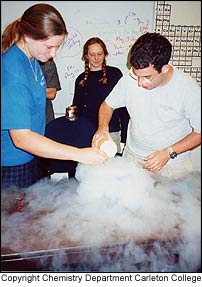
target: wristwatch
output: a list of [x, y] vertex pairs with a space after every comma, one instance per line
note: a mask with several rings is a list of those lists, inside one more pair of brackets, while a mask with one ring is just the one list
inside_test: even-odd
[[175, 159], [177, 157], [177, 153], [174, 151], [172, 147], [169, 147], [168, 149], [170, 158], [173, 159]]

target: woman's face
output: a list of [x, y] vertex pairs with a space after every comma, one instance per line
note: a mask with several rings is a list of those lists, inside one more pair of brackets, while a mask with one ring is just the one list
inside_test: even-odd
[[64, 41], [65, 36], [63, 35], [58, 35], [54, 36], [49, 37], [49, 39], [45, 40], [36, 40], [26, 37], [25, 40], [27, 48], [27, 51], [30, 57], [30, 58], [34, 58], [42, 62], [46, 62], [52, 58], [54, 58], [56, 55], [58, 49], [62, 44]]
[[102, 69], [102, 65], [105, 58], [104, 50], [103, 49], [101, 45], [97, 43], [89, 45], [88, 50], [87, 57], [89, 61], [90, 66], [90, 70], [93, 71], [97, 71]]

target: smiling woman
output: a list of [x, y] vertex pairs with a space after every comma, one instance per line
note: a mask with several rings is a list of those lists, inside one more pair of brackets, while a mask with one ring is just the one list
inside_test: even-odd
[[[78, 114], [83, 116], [88, 119], [97, 127], [98, 123], [98, 111], [100, 106], [103, 101], [108, 95], [116, 85], [122, 76], [122, 72], [119, 68], [107, 65], [108, 50], [104, 41], [100, 38], [96, 37], [92, 37], [86, 41], [83, 47], [82, 61], [84, 61], [84, 72], [79, 75], [75, 81], [75, 85], [73, 101], [73, 105], [76, 105], [78, 108]], [[129, 120], [128, 112], [125, 107], [115, 110], [112, 118], [110, 122], [110, 134], [112, 138], [115, 142], [117, 146], [118, 153], [121, 153], [121, 142], [125, 144], [126, 138], [127, 137], [123, 135], [127, 133], [127, 128]]]

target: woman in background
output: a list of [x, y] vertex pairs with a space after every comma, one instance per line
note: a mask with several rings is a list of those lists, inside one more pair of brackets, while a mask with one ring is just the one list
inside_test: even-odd
[[55, 57], [58, 49], [64, 41], [67, 34], [67, 30], [63, 19], [60, 13], [52, 6], [48, 4], [36, 4], [27, 9], [23, 14], [21, 18], [16, 20], [7, 27], [3, 33], [2, 38], [2, 145], [2, 188], [13, 186], [22, 187], [26, 187], [36, 182], [38, 178], [38, 173], [36, 160], [36, 156], [59, 159], [64, 160], [69, 159], [88, 164], [96, 164], [106, 161], [107, 157], [105, 153], [96, 148], [87, 148], [81, 149], [67, 145], [61, 144], [44, 137], [45, 125], [46, 82], [38, 61], [46, 62], [50, 59]]
[[[98, 126], [98, 114], [99, 108], [101, 104], [112, 90], [122, 76], [122, 72], [118, 68], [106, 65], [106, 59], [108, 52], [105, 43], [101, 39], [97, 37], [92, 38], [88, 39], [83, 48], [83, 52], [82, 59], [85, 63], [85, 68], [84, 72], [80, 74], [77, 78], [75, 82], [75, 86], [73, 102], [72, 104], [78, 107], [78, 115], [85, 117], [92, 121], [94, 125]], [[109, 130], [113, 140], [116, 142], [118, 148], [118, 152], [121, 152], [120, 142], [126, 143], [126, 133], [129, 117], [126, 108], [120, 108], [115, 111], [112, 118], [110, 122]]]

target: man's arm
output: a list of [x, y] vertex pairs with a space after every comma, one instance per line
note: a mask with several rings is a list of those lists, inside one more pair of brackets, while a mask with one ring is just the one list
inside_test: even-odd
[[177, 152], [175, 153], [180, 154], [184, 152], [192, 149], [200, 145], [201, 143], [201, 133], [197, 133], [193, 131], [191, 133], [181, 140], [172, 146], [172, 148]]
[[96, 132], [93, 137], [92, 142], [92, 146], [95, 147], [96, 147], [100, 139], [112, 140], [112, 139], [109, 133], [109, 123], [111, 119], [113, 113], [113, 109], [110, 106], [109, 107], [105, 101], [101, 104], [99, 111], [98, 120], [99, 118], [99, 123], [98, 128]]
[[47, 86], [46, 91], [46, 98], [50, 100], [54, 100], [56, 97], [57, 92], [56, 88], [48, 88]]
[[[156, 172], [160, 170], [170, 159], [168, 147], [162, 150], [158, 151], [157, 151], [151, 154], [145, 158], [146, 162], [145, 167], [148, 170], [152, 172]], [[193, 131], [191, 133], [178, 142], [172, 145], [172, 149], [178, 154], [180, 154], [187, 151], [192, 149], [200, 145], [201, 143], [201, 133], [197, 133]]]
[[61, 91], [61, 87], [59, 77], [57, 70], [56, 64], [55, 64], [54, 60], [49, 60], [48, 62], [40, 64], [46, 80], [47, 89], [46, 87], [46, 98], [50, 100], [54, 100], [56, 97], [57, 91]]

